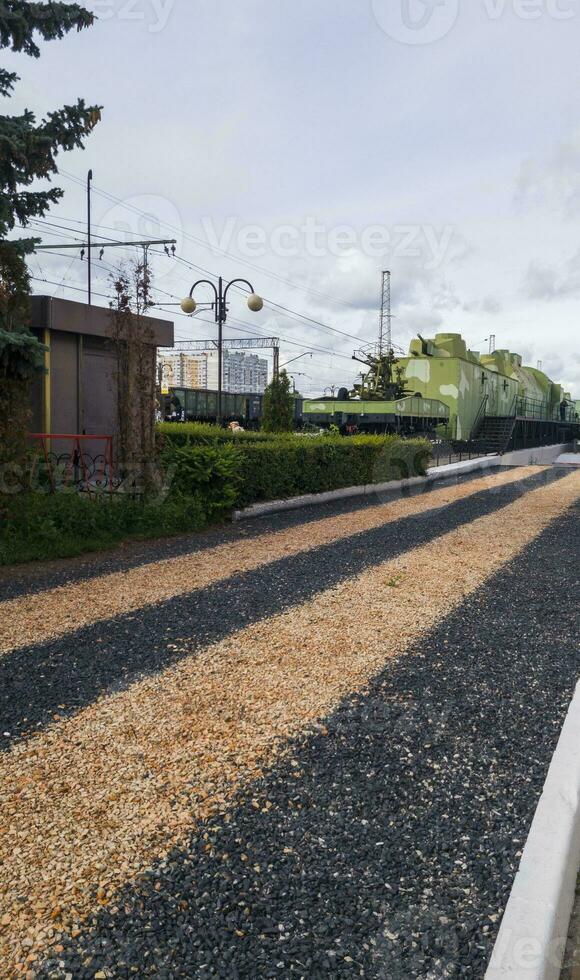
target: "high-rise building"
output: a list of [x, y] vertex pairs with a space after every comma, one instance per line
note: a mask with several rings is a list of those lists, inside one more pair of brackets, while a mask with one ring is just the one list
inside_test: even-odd
[[[218, 353], [216, 349], [198, 354], [175, 352], [160, 356], [158, 363], [161, 368], [161, 383], [163, 387], [176, 387], [218, 390]], [[268, 360], [255, 354], [247, 354], [243, 352], [224, 350], [222, 365], [222, 391], [233, 393], [263, 393], [268, 382]]]
[[161, 369], [161, 383], [163, 387], [178, 387], [204, 389], [208, 387], [207, 355], [205, 353], [198, 355], [182, 352], [174, 352], [174, 353], [159, 356], [158, 365]]
[[[263, 393], [268, 383], [268, 360], [255, 354], [248, 354], [244, 352], [224, 350], [222, 366], [222, 387], [224, 392], [239, 393]], [[207, 387], [212, 390], [218, 390], [218, 356], [217, 351], [209, 351], [207, 355]]]

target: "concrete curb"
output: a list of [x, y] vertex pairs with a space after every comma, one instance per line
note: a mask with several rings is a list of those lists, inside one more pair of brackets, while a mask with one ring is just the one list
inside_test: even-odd
[[578, 683], [553, 757], [505, 912], [485, 980], [559, 980], [574, 901], [577, 877], [580, 866], [580, 685]]
[[569, 447], [569, 444], [553, 444], [553, 445], [513, 451], [503, 455], [503, 465], [528, 465], [532, 464], [543, 465], [554, 463], [557, 457]]
[[404, 492], [405, 489], [422, 485], [427, 486], [436, 481], [502, 465], [502, 457], [496, 455], [430, 468], [426, 477], [417, 477], [383, 483], [344, 488], [324, 493], [314, 494], [256, 504], [242, 510], [234, 511], [232, 518], [234, 522], [289, 510], [298, 509], [354, 497], [362, 497], [374, 494]]

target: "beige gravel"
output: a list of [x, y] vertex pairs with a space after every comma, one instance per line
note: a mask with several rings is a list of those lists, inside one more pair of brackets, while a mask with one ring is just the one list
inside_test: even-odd
[[520, 551], [580, 497], [580, 473], [574, 473], [555, 484], [534, 491], [505, 508], [380, 565], [290, 611], [247, 628], [123, 692], [104, 699], [15, 748], [0, 761], [1, 952], [8, 976], [21, 976], [58, 937], [58, 930], [76, 929], [84, 916], [100, 904], [114, 908], [118, 888], [175, 844], [184, 843], [193, 827], [206, 817], [229, 808], [234, 794], [245, 787], [251, 794], [251, 781], [285, 751], [288, 738], [318, 725], [347, 693], [364, 687], [389, 659], [408, 650], [417, 639]]
[[0, 653], [53, 638], [81, 627], [203, 588], [215, 582], [291, 555], [298, 554], [375, 527], [467, 497], [482, 490], [506, 485], [546, 468], [522, 467], [433, 491], [421, 496], [401, 499], [349, 514], [319, 520], [300, 527], [264, 534], [252, 539], [229, 543], [188, 556], [165, 560], [7, 601], [0, 603]]

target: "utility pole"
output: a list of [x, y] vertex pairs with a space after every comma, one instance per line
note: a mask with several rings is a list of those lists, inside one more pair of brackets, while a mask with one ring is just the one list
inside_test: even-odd
[[[92, 243], [91, 239], [90, 194], [90, 180], [92, 180], [92, 171], [89, 171], [90, 178], [87, 182], [87, 201], [88, 211], [87, 232], [87, 242], [65, 243], [60, 243], [49, 245], [45, 244], [37, 245], [35, 251], [45, 250], [47, 252], [66, 249], [71, 250], [81, 250], [81, 258], [84, 258], [84, 252], [86, 248], [88, 261], [87, 292], [88, 305], [92, 306], [92, 268], [91, 255]], [[175, 254], [176, 239], [159, 240], [133, 241], [128, 242], [108, 240], [94, 242], [99, 246], [100, 252], [99, 259], [103, 256], [105, 249], [114, 248], [141, 247], [143, 251], [145, 271], [147, 270], [148, 258], [148, 249], [155, 245], [164, 245], [167, 255]], [[167, 247], [171, 245], [171, 254]], [[149, 302], [148, 306], [156, 305]], [[162, 304], [166, 305], [180, 305], [178, 304]]]
[[88, 305], [92, 306], [92, 284], [91, 277], [92, 273], [91, 266], [91, 184], [93, 177], [93, 170], [89, 169], [87, 177], [87, 293]]

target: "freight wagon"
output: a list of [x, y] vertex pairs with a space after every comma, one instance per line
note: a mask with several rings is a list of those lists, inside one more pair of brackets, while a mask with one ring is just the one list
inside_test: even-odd
[[[161, 416], [164, 421], [196, 421], [212, 423], [216, 421], [218, 396], [217, 391], [204, 389], [170, 388], [167, 394], [161, 395]], [[222, 392], [222, 416], [225, 421], [238, 421], [241, 425], [258, 424], [262, 414], [263, 395], [251, 393], [234, 393]]]

